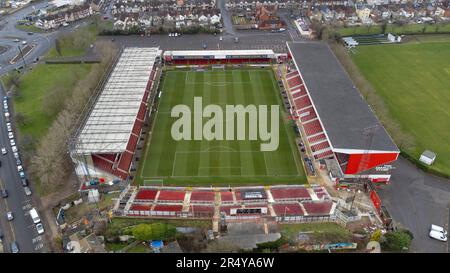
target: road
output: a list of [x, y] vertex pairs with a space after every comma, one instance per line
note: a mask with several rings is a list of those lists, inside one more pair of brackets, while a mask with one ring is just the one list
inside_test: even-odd
[[391, 183], [385, 187], [381, 188], [378, 192], [383, 203], [388, 209], [395, 222], [409, 229], [414, 235], [411, 250], [413, 252], [449, 252], [449, 244], [434, 240], [428, 237], [429, 228], [431, 224], [439, 225], [448, 229], [449, 225], [450, 185], [450, 180], [438, 177], [425, 173], [404, 158], [400, 157], [394, 165], [397, 169], [393, 170]]
[[226, 0], [218, 0], [217, 3], [217, 5], [220, 10], [221, 16], [223, 21], [223, 25], [225, 30], [225, 33], [234, 36], [236, 36], [237, 33], [235, 31], [232, 24], [231, 15], [228, 11], [225, 6]]
[[[25, 194], [18, 175], [16, 161], [13, 155], [9, 141], [6, 126], [5, 118], [2, 106], [2, 113], [0, 119], [0, 147], [5, 147], [9, 153], [0, 157], [2, 163], [0, 168], [1, 188], [7, 189], [9, 194], [8, 198], [0, 200], [0, 227], [5, 234], [4, 243], [5, 251], [10, 252], [10, 242], [16, 241], [21, 252], [47, 252], [48, 250], [44, 236], [39, 236], [28, 212], [32, 207], [36, 207], [36, 202]], [[2, 29], [0, 32], [0, 45], [6, 49], [0, 56], [0, 75], [24, 65], [23, 60], [19, 61], [13, 65], [10, 64], [10, 60], [19, 53], [18, 46], [23, 47], [22, 43], [13, 42], [16, 39], [27, 42], [27, 44], [35, 45], [34, 49], [25, 57], [25, 62], [29, 64], [49, 50], [53, 44], [54, 38], [58, 36], [58, 32], [29, 35], [25, 32], [15, 28], [16, 23], [37, 8], [38, 9], [44, 7], [47, 3], [44, 1], [32, 6], [27, 7], [11, 15], [3, 17], [0, 22]], [[6, 218], [6, 211], [12, 211], [14, 215], [14, 220], [10, 222]], [[7, 95], [0, 84], [0, 97]], [[48, 230], [46, 223], [46, 219], [42, 219], [44, 224], [44, 228]], [[31, 182], [30, 186], [33, 192], [34, 188]]]

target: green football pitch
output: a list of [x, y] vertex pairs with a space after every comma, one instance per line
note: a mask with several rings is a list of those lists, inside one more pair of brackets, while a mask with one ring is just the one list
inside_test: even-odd
[[[354, 61], [362, 73], [373, 86], [378, 94], [383, 100], [391, 116], [407, 134], [411, 135], [415, 142], [411, 147], [400, 147], [415, 159], [419, 159], [421, 153], [427, 149], [437, 153], [437, 158], [431, 168], [449, 176], [450, 170], [450, 35], [428, 36], [428, 35], [414, 37], [411, 42], [402, 44], [363, 46], [357, 48], [356, 53], [352, 56]], [[401, 145], [402, 139], [396, 139], [397, 143]]]
[[[155, 121], [152, 131], [148, 135], [137, 173], [136, 182], [140, 184], [155, 184], [191, 186], [200, 185], [208, 186], [249, 185], [253, 184], [264, 185], [277, 183], [282, 184], [298, 184], [306, 182], [302, 164], [295, 145], [295, 136], [282, 103], [277, 84], [272, 70], [268, 69], [238, 70], [180, 71], [166, 71], [163, 82], [157, 111], [154, 115]], [[181, 140], [177, 141], [172, 138], [171, 129], [174, 123], [179, 118], [171, 117], [171, 111], [173, 107], [180, 104], [188, 106], [193, 109], [194, 97], [201, 97], [203, 106], [214, 104], [220, 106], [225, 112], [225, 105], [269, 105], [279, 105], [279, 147], [273, 151], [260, 151], [260, 144], [264, 143], [260, 139], [254, 140]], [[202, 118], [203, 125], [210, 119]], [[249, 125], [247, 118], [246, 127], [247, 134]]]

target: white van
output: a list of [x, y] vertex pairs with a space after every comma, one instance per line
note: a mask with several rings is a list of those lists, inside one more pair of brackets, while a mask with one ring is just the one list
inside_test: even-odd
[[431, 226], [431, 230], [438, 231], [436, 232], [440, 232], [444, 235], [447, 236], [447, 232], [443, 227], [435, 225], [432, 224]]
[[32, 208], [29, 212], [34, 224], [37, 224], [41, 222], [39, 221], [41, 221], [37, 212], [35, 208]]
[[445, 235], [441, 232], [434, 230], [430, 230], [429, 236], [434, 239], [445, 242], [447, 241], [447, 236]]

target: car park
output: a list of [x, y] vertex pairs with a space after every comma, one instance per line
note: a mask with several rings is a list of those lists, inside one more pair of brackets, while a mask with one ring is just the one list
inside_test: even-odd
[[11, 243], [11, 252], [14, 253], [19, 253], [19, 249], [17, 244], [15, 241]]
[[7, 151], [5, 147], [2, 147], [1, 149], [2, 155], [6, 155], [7, 153]]
[[31, 189], [27, 186], [24, 187], [25, 195], [28, 196], [32, 195], [32, 193]]
[[0, 189], [0, 194], [2, 198], [7, 198], [8, 197], [8, 193], [6, 189], [2, 189], [1, 191]]
[[38, 234], [40, 235], [44, 233], [44, 228], [42, 224], [43, 223], [40, 223], [36, 225], [36, 229]]
[[12, 221], [14, 218], [13, 213], [10, 211], [8, 211], [7, 214], [7, 219], [8, 221]]

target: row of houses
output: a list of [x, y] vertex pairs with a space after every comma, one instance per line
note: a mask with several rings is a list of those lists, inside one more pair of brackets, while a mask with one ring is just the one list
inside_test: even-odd
[[84, 5], [71, 6], [65, 7], [55, 13], [49, 14], [38, 19], [35, 24], [36, 26], [45, 30], [55, 29], [68, 23], [83, 19], [88, 17], [94, 14], [93, 8], [88, 4], [82, 4]]
[[450, 20], [450, 7], [446, 7], [442, 5], [422, 4], [414, 6], [400, 5], [386, 5], [372, 6], [360, 4], [352, 7], [339, 6], [335, 7], [327, 7], [313, 8], [307, 11], [307, 15], [311, 21], [313, 20], [331, 23], [341, 22], [349, 24], [370, 24], [383, 22], [406, 21], [404, 22], [417, 21], [424, 17], [434, 18], [433, 21]]
[[200, 27], [208, 29], [213, 29], [222, 21], [220, 10], [217, 9], [215, 0], [155, 0], [151, 1], [137, 0], [115, 0], [112, 9], [112, 14], [114, 18], [114, 29], [121, 30], [127, 30], [137, 27], [147, 32], [151, 32], [171, 30], [195, 27]]
[[180, 29], [186, 27], [192, 27], [196, 26], [201, 27], [212, 27], [221, 23], [221, 15], [219, 10], [213, 9], [197, 13], [189, 12], [156, 12], [152, 13], [148, 12], [136, 12], [116, 14], [114, 20], [114, 29], [127, 30], [133, 27], [139, 27], [145, 30], [157, 29], [161, 28], [166, 29]]
[[112, 9], [112, 14], [125, 13], [153, 12], [169, 11], [172, 12], [178, 11], [179, 12], [185, 11], [200, 10], [208, 10], [216, 8], [216, 4], [215, 0], [153, 0], [149, 1], [143, 0], [115, 0]]

